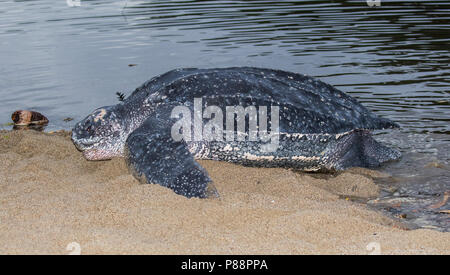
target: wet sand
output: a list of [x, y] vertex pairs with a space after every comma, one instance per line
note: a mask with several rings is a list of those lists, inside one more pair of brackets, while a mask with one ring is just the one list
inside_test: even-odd
[[0, 254], [70, 254], [66, 247], [73, 242], [79, 243], [82, 254], [329, 254], [368, 254], [372, 252], [384, 254], [450, 254], [450, 234], [431, 230], [405, 230], [405, 226], [394, 220], [368, 208], [364, 205], [344, 198], [375, 198], [380, 191], [371, 178], [385, 176], [377, 172], [361, 169], [354, 169], [334, 177], [317, 177], [284, 169], [268, 169], [244, 167], [222, 162], [200, 161], [210, 174], [220, 194], [220, 199], [188, 199], [158, 185], [139, 184], [129, 173], [123, 159], [94, 162], [86, 161], [71, 143], [68, 132], [42, 133], [34, 131], [0, 131]]

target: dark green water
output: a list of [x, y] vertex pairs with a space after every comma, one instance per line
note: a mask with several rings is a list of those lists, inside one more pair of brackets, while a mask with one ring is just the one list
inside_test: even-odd
[[[428, 207], [442, 200], [444, 192], [450, 191], [450, 114], [450, 105], [450, 1], [381, 1], [381, 7], [369, 7], [364, 0], [343, 1], [143, 1], [81, 0], [81, 6], [69, 7], [65, 0], [16, 1], [1, 0], [0, 8], [0, 124], [10, 122], [10, 114], [17, 109], [33, 109], [43, 113], [51, 119], [47, 130], [69, 129], [80, 119], [97, 107], [117, 103], [116, 91], [129, 93], [149, 78], [178, 67], [206, 67], [251, 66], [268, 67], [304, 73], [317, 77], [356, 97], [372, 110], [401, 124], [402, 130], [377, 133], [378, 139], [402, 151], [403, 159], [399, 162], [387, 165], [379, 170], [392, 174], [392, 178], [379, 183], [387, 191], [382, 193], [384, 204], [373, 204], [377, 208], [394, 215], [406, 213], [406, 221], [420, 227], [429, 227], [445, 231], [450, 231], [449, 215], [438, 212], [450, 208], [449, 203], [436, 210]], [[74, 121], [64, 122], [65, 117], [73, 117]]]

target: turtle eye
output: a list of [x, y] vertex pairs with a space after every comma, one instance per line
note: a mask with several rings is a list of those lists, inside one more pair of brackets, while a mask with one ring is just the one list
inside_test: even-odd
[[91, 132], [93, 125], [93, 120], [90, 116], [89, 118], [87, 118], [84, 124], [84, 127], [83, 127], [86, 131]]

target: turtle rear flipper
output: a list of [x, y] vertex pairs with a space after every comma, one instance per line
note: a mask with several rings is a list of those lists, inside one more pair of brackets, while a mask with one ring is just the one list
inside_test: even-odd
[[170, 118], [171, 106], [165, 106], [159, 108], [137, 129], [129, 135], [125, 147], [125, 154], [129, 168], [137, 179], [144, 183], [154, 183], [171, 189], [176, 193], [188, 197], [197, 197], [204, 198], [212, 196], [217, 196], [217, 192], [212, 184], [212, 182], [204, 168], [194, 160], [194, 156], [190, 153], [184, 140], [176, 141], [171, 136], [172, 119]]
[[355, 129], [336, 138], [336, 141], [330, 149], [331, 153], [327, 156], [332, 164], [331, 168], [334, 170], [343, 170], [352, 167], [359, 167], [374, 168], [380, 166], [382, 163], [399, 159], [401, 157], [401, 153], [394, 149], [387, 147], [376, 141], [368, 130], [359, 129]]

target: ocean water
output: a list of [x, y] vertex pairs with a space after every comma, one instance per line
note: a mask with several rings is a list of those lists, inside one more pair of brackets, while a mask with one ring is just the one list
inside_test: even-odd
[[397, 121], [403, 128], [393, 131], [382, 131], [375, 133], [377, 139], [402, 151], [404, 157], [398, 162], [387, 164], [378, 170], [393, 175], [378, 182], [383, 189], [379, 201], [369, 201], [368, 205], [395, 217], [399, 217], [413, 226], [450, 231], [449, 202], [433, 209], [450, 191], [450, 105], [450, 1], [396, 1], [380, 0], [380, 6], [370, 7], [364, 0], [330, 1], [179, 1], [48, 0], [22, 1], [0, 0], [0, 124], [0, 128], [9, 129], [10, 116], [16, 109], [32, 109], [43, 113], [51, 120], [46, 130], [69, 129], [94, 109], [98, 107], [117, 103], [116, 91], [128, 94], [151, 77], [175, 68], [186, 67], [209, 67], [246, 66], [269, 67], [308, 74], [331, 84], [353, 96], [379, 115]]

